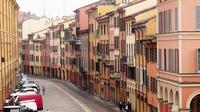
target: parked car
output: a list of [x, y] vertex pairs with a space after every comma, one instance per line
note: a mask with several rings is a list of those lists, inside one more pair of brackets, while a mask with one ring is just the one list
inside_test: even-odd
[[35, 88], [23, 88], [21, 89], [17, 89], [14, 91], [15, 93], [20, 92], [27, 92], [32, 91], [38, 94], [39, 94], [39, 91]]
[[21, 112], [21, 107], [20, 106], [12, 105], [10, 106], [4, 106], [3, 108], [3, 112]]
[[37, 106], [35, 100], [26, 100], [24, 101], [19, 101], [19, 105], [22, 107], [24, 107], [23, 110], [25, 110], [29, 112], [37, 112]]
[[14, 97], [14, 100], [17, 96], [28, 95], [36, 94], [36, 93], [32, 91], [27, 91], [29, 92], [19, 92], [10, 94], [11, 97]]
[[23, 85], [22, 85], [20, 89], [27, 88], [34, 88], [38, 90], [39, 93], [40, 91], [39, 85], [35, 84], [25, 84]]
[[36, 93], [32, 91], [27, 91], [29, 92], [18, 92], [10, 94], [11, 98], [10, 96], [10, 99], [7, 99], [5, 103], [8, 105], [13, 105], [18, 103], [18, 97], [24, 95], [31, 95], [36, 94]]
[[23, 84], [34, 84], [36, 82], [31, 80], [27, 80], [23, 82], [25, 83]]
[[38, 94], [35, 94], [31, 95], [25, 95], [19, 96], [17, 100], [20, 102], [22, 101], [33, 100], [36, 102], [37, 108], [39, 110], [43, 110], [43, 104], [42, 95]]

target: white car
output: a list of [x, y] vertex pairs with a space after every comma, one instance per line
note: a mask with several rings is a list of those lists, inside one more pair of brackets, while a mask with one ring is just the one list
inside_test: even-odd
[[35, 84], [35, 82], [31, 80], [28, 80], [24, 81], [24, 84]]
[[17, 89], [16, 88], [15, 93], [20, 92], [27, 92], [32, 91], [38, 94], [40, 92], [35, 88], [24, 88], [20, 89]]
[[26, 87], [39, 87], [39, 85], [32, 83], [34, 84], [24, 84], [21, 86], [25, 88]]
[[19, 104], [20, 106], [24, 106], [26, 110], [27, 109], [30, 109], [34, 111], [37, 111], [37, 106], [35, 100], [28, 100], [24, 101], [20, 101]]
[[34, 88], [38, 90], [39, 93], [40, 91], [39, 85], [35, 84], [25, 84], [21, 86], [22, 90], [24, 88]]
[[18, 92], [10, 94], [12, 97], [16, 96], [29, 95], [36, 94], [36, 93], [32, 91], [27, 91], [29, 92]]
[[10, 106], [4, 106], [3, 111], [6, 112], [21, 112], [20, 109], [21, 111], [20, 106], [12, 105]]

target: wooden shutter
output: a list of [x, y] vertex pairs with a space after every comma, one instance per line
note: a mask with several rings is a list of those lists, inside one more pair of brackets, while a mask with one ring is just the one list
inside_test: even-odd
[[200, 30], [200, 6], [196, 6], [196, 30]]

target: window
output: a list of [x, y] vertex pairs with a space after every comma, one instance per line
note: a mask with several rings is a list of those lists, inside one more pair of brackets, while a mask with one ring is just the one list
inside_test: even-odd
[[106, 34], [106, 25], [104, 25], [104, 34]]
[[147, 70], [145, 69], [143, 69], [143, 79], [144, 85], [147, 85]]
[[23, 53], [22, 55], [22, 59], [24, 62], [25, 58], [25, 55]]
[[39, 47], [40, 46], [36, 45], [36, 51], [39, 51]]
[[159, 18], [158, 16], [159, 20], [158, 23], [159, 21], [159, 34], [163, 33], [162, 32], [161, 29], [162, 31], [161, 27], [162, 29], [162, 20], [161, 22], [162, 18], [162, 14], [161, 13], [163, 12], [159, 12]]
[[120, 37], [116, 36], [114, 38], [114, 43], [115, 49], [118, 49], [119, 47], [119, 38]]
[[36, 56], [36, 62], [39, 62], [39, 56]]
[[166, 72], [166, 60], [167, 62], [166, 53], [166, 49], [164, 49], [164, 69]]
[[94, 31], [94, 27], [93, 23], [91, 27], [92, 31], [93, 33]]
[[103, 25], [101, 25], [101, 36], [103, 33]]
[[175, 49], [175, 59], [176, 65], [175, 63], [176, 67], [175, 66], [176, 70], [176, 71], [174, 72], [179, 73], [179, 50], [177, 49]]
[[159, 69], [161, 70], [162, 66], [162, 49], [159, 49], [158, 53], [159, 52], [158, 62], [159, 60], [158, 65]]
[[200, 73], [200, 49], [197, 49], [197, 72]]
[[200, 30], [200, 6], [196, 6], [196, 30]]
[[167, 28], [167, 23], [166, 25], [167, 21], [167, 11], [164, 11], [163, 24], [163, 28], [164, 32], [162, 33], [166, 33], [167, 31], [166, 32]]
[[157, 92], [157, 82], [156, 78], [152, 77], [150, 77], [150, 90], [151, 92], [156, 94]]
[[169, 18], [168, 19], [168, 23], [169, 25], [168, 24], [169, 29], [168, 29], [170, 33], [172, 30], [172, 13], [171, 8], [169, 11], [168, 9], [168, 14]]
[[118, 18], [114, 17], [114, 26], [116, 29], [117, 25], [117, 19]]
[[109, 44], [107, 42], [106, 47], [106, 54], [109, 54]]
[[114, 26], [115, 28], [119, 27], [119, 15], [118, 17], [114, 17]]
[[175, 30], [178, 31], [178, 8], [175, 8]]

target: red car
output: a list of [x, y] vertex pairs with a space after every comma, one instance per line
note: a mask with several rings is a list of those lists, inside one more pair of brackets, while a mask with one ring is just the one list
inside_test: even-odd
[[37, 107], [38, 110], [43, 110], [43, 104], [42, 95], [38, 94], [33, 94], [31, 95], [25, 95], [19, 96], [18, 101], [22, 101], [31, 100], [35, 100]]

